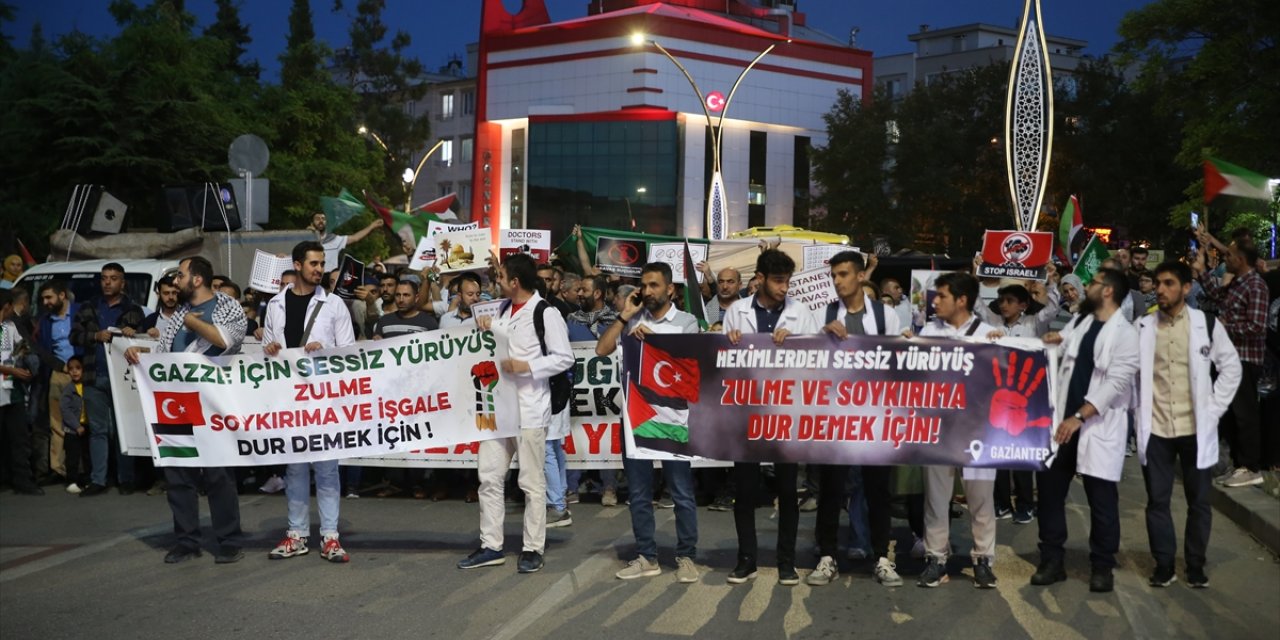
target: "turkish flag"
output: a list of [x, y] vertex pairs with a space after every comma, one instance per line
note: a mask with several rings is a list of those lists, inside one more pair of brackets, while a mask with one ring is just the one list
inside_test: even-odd
[[668, 397], [685, 399], [690, 402], [697, 402], [699, 397], [700, 374], [697, 361], [692, 358], [677, 358], [661, 349], [645, 343], [642, 350], [640, 385], [656, 394]]
[[197, 426], [202, 426], [206, 424], [200, 399], [199, 392], [170, 392], [156, 391], [154, 397], [158, 424], [177, 424]]

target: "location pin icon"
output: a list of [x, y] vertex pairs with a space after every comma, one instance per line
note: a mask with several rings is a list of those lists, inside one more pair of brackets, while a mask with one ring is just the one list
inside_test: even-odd
[[975, 462], [980, 458], [983, 450], [983, 443], [978, 440], [972, 440], [967, 451], [972, 457]]

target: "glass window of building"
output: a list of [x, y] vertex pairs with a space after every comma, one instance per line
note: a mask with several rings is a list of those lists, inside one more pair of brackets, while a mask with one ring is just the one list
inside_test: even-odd
[[549, 229], [554, 237], [567, 237], [574, 224], [673, 235], [677, 229], [677, 190], [680, 160], [676, 120], [645, 121], [538, 122], [530, 122], [527, 153], [527, 228]]
[[474, 141], [472, 137], [468, 136], [460, 138], [459, 153], [459, 161], [463, 163], [469, 163], [473, 160], [474, 146]]
[[462, 114], [468, 116], [475, 114], [476, 93], [474, 89], [470, 89], [462, 91]]
[[451, 119], [454, 115], [454, 96], [453, 92], [448, 92], [441, 94], [441, 107], [439, 115], [440, 119], [444, 120]]
[[443, 139], [439, 151], [439, 166], [446, 167], [452, 166], [454, 158], [454, 154], [453, 139]]

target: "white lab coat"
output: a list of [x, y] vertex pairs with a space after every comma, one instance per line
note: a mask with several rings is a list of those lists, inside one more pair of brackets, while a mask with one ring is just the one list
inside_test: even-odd
[[[510, 374], [516, 386], [522, 429], [548, 428], [548, 440], [558, 439], [567, 435], [568, 420], [552, 420], [549, 378], [574, 364], [574, 357], [566, 323], [556, 308], [548, 302], [544, 312], [544, 337], [548, 354], [543, 356], [534, 323], [534, 311], [542, 298], [536, 291], [519, 310], [513, 314], [514, 306], [509, 305], [492, 323], [491, 330], [508, 342], [508, 358], [529, 363], [530, 373]], [[558, 431], [567, 431], [557, 437], [550, 431], [559, 427]], [[566, 407], [564, 415], [570, 411]]]
[[[790, 297], [786, 297], [783, 311], [774, 329], [786, 329], [793, 335], [812, 335], [818, 333], [819, 327], [812, 313], [802, 305]], [[725, 335], [736, 329], [744, 334], [757, 332], [756, 315], [753, 306], [754, 296], [737, 300], [725, 312], [722, 322], [722, 331]]]
[[[316, 305], [323, 305], [317, 313], [311, 332], [306, 339], [307, 343], [318, 342], [325, 348], [341, 347], [350, 345], [355, 343], [353, 320], [343, 300], [327, 292], [321, 287], [317, 287], [303, 318], [304, 325], [311, 317]], [[287, 293], [295, 286], [290, 284], [268, 302], [263, 330], [263, 344], [278, 343], [282, 346], [286, 344], [284, 334], [286, 319], [285, 301]]]
[[[1094, 368], [1084, 400], [1098, 409], [1098, 414], [1086, 420], [1080, 429], [1076, 469], [1078, 473], [1110, 481], [1120, 481], [1124, 461], [1128, 426], [1127, 411], [1131, 404], [1133, 384], [1138, 374], [1140, 356], [1137, 331], [1118, 310], [1103, 326], [1094, 344]], [[1084, 317], [1078, 326], [1067, 325], [1062, 332], [1063, 340], [1059, 352], [1061, 359], [1054, 411], [1053, 429], [1080, 407], [1066, 407], [1068, 391], [1082, 339], [1097, 318], [1091, 314]]]
[[[894, 307], [885, 305], [884, 334], [878, 333], [871, 297], [864, 295], [863, 328], [865, 335], [874, 335], [897, 336], [902, 332], [898, 314]], [[825, 306], [814, 311], [814, 320], [820, 329], [826, 325], [827, 309]], [[838, 300], [836, 318], [842, 322], [848, 310], [843, 301]]]
[[[1221, 323], [1216, 322], [1212, 343], [1210, 347], [1205, 314], [1198, 310], [1188, 308], [1188, 328], [1190, 332], [1188, 347], [1192, 402], [1197, 443], [1197, 469], [1207, 469], [1217, 463], [1219, 458], [1218, 421], [1228, 408], [1241, 381], [1242, 369], [1237, 352]], [[1154, 367], [1157, 327], [1159, 312], [1140, 318], [1136, 324], [1139, 335], [1141, 367], [1137, 396], [1136, 430], [1140, 463], [1145, 466], [1147, 445], [1152, 432], [1154, 381]], [[1210, 364], [1218, 369], [1217, 381], [1213, 381], [1210, 376]]]

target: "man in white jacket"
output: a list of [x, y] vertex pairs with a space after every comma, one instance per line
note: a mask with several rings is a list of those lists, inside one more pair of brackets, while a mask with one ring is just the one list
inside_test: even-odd
[[1065, 499], [1076, 473], [1080, 474], [1090, 510], [1090, 592], [1112, 592], [1113, 575], [1120, 538], [1118, 487], [1124, 460], [1132, 385], [1138, 373], [1139, 357], [1136, 331], [1120, 309], [1129, 292], [1127, 277], [1119, 270], [1103, 268], [1096, 273], [1086, 289], [1086, 299], [1078, 316], [1068, 323], [1061, 334], [1050, 333], [1043, 338], [1047, 344], [1060, 344], [1060, 363], [1054, 421], [1057, 426], [1053, 436], [1058, 445], [1056, 454], [1049, 459], [1049, 468], [1037, 475], [1039, 530], [1041, 560], [1030, 584], [1042, 586], [1065, 580], [1064, 559], [1067, 534]]
[[[1154, 271], [1158, 311], [1137, 321], [1141, 359], [1136, 418], [1138, 451], [1148, 494], [1146, 525], [1156, 568], [1148, 583], [1154, 587], [1165, 587], [1177, 580], [1174, 568], [1177, 538], [1170, 509], [1176, 466], [1180, 465], [1188, 512], [1184, 537], [1187, 583], [1194, 588], [1205, 588], [1210, 584], [1204, 570], [1211, 527], [1211, 468], [1218, 460], [1218, 420], [1230, 405], [1242, 378], [1242, 363], [1222, 323], [1186, 305], [1193, 279], [1191, 268], [1172, 260], [1159, 265]], [[1211, 367], [1217, 370], [1216, 380], [1211, 375]]]
[[[292, 256], [297, 279], [268, 302], [263, 330], [263, 353], [273, 358], [286, 348], [303, 348], [308, 354], [322, 349], [347, 346], [355, 343], [353, 322], [342, 300], [326, 292], [320, 285], [325, 266], [325, 248], [317, 241], [305, 241], [293, 247]], [[322, 540], [321, 557], [332, 562], [345, 563], [351, 559], [338, 540], [340, 493], [339, 464], [337, 459], [289, 464], [286, 468], [286, 490], [289, 527], [284, 538], [269, 554], [270, 559], [284, 559], [306, 554], [308, 550], [306, 544], [310, 531], [310, 477], [314, 469], [317, 502]]]
[[[513, 457], [519, 455], [518, 485], [525, 494], [525, 509], [523, 521], [523, 547], [518, 562], [518, 573], [533, 573], [543, 568], [547, 517], [546, 496], [547, 478], [543, 468], [548, 430], [552, 425], [550, 378], [572, 366], [574, 358], [566, 324], [561, 313], [537, 293], [538, 267], [526, 253], [509, 256], [498, 268], [497, 282], [509, 303], [504, 305], [497, 317], [477, 318], [477, 325], [483, 331], [491, 330], [508, 341], [508, 355], [499, 362], [502, 373], [515, 381], [520, 415], [520, 436], [487, 440], [480, 443], [478, 462], [481, 546], [456, 565], [462, 570], [504, 564], [504, 480]], [[545, 354], [536, 331], [535, 316], [541, 312], [546, 348]]]
[[[935, 282], [937, 293], [934, 300], [935, 318], [923, 326], [919, 336], [958, 339], [988, 339], [1001, 335], [995, 328], [983, 322], [973, 311], [979, 297], [979, 282], [971, 273], [951, 272], [939, 276]], [[948, 582], [947, 566], [950, 550], [950, 507], [954, 484], [954, 466], [927, 466], [925, 470], [925, 534], [926, 566], [917, 581], [917, 586], [932, 588]], [[997, 582], [992, 566], [995, 554], [996, 524], [994, 500], [995, 469], [965, 468], [962, 473], [965, 494], [970, 513], [973, 544], [971, 553], [975, 588], [995, 589]]]
[[[795, 268], [794, 259], [777, 249], [769, 249], [762, 252], [757, 261], [756, 278], [761, 280], [755, 295], [735, 302], [724, 313], [722, 329], [731, 343], [737, 344], [744, 333], [765, 333], [771, 335], [775, 344], [781, 346], [788, 335], [812, 335], [818, 333], [818, 324], [813, 315], [801, 304], [787, 295], [790, 280]], [[755, 521], [755, 511], [759, 498], [761, 474], [759, 462], [735, 462], [733, 471], [736, 488], [734, 512], [738, 544], [737, 565], [727, 579], [730, 584], [741, 584], [756, 577], [758, 550]], [[778, 525], [777, 560], [780, 585], [792, 586], [800, 583], [794, 566], [799, 507], [797, 497], [797, 463], [774, 464], [778, 498]]]

